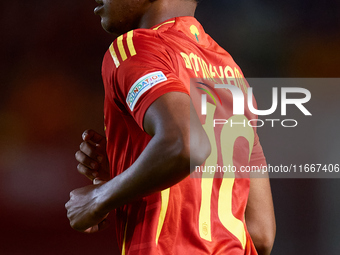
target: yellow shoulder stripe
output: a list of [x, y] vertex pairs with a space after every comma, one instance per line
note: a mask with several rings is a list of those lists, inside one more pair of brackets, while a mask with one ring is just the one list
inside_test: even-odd
[[133, 43], [133, 30], [132, 30], [128, 32], [127, 35], [127, 42], [128, 48], [130, 52], [131, 57], [132, 56], [136, 55], [136, 53]]
[[[127, 53], [124, 47], [124, 41], [125, 39], [128, 49], [128, 53], [129, 53], [131, 57], [137, 54], [133, 43], [133, 30], [132, 30], [128, 32], [126, 36], [126, 40], [124, 37], [124, 35], [119, 36], [116, 40], [116, 41], [111, 44], [109, 48], [109, 50], [110, 52], [116, 67], [118, 68], [120, 65], [120, 58], [123, 63], [128, 57]], [[114, 49], [114, 43], [116, 42], [118, 50], [118, 52]]]
[[119, 67], [120, 63], [118, 59], [115, 51], [113, 45], [113, 43], [112, 43], [109, 48], [109, 50], [113, 59], [113, 60], [115, 64], [117, 69]]
[[117, 40], [117, 45], [122, 59], [124, 62], [127, 58], [127, 57], [123, 44], [123, 35], [122, 35], [118, 37]]

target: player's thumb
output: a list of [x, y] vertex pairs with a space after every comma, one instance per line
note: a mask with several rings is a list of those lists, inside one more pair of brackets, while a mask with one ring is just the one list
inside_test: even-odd
[[95, 178], [94, 180], [93, 178], [93, 185], [97, 185], [106, 183], [107, 182], [99, 178]]

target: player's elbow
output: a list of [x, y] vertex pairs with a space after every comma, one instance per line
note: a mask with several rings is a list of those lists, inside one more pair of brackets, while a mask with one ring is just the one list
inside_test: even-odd
[[269, 240], [264, 240], [263, 242], [258, 245], [256, 245], [256, 249], [259, 255], [270, 255], [273, 247], [273, 242]]
[[210, 154], [211, 152], [211, 148], [209, 140], [206, 134], [203, 129], [198, 132], [191, 132], [190, 135], [190, 139], [188, 139], [183, 143], [182, 152], [182, 157], [190, 163], [190, 171], [194, 170], [196, 166], [198, 166], [202, 165]]
[[263, 231], [263, 232], [257, 234], [256, 237], [253, 237], [253, 241], [257, 251], [259, 255], [270, 255], [272, 249], [274, 244], [275, 236], [275, 228], [272, 229], [267, 231]]
[[211, 146], [208, 138], [205, 132], [203, 130], [203, 132], [199, 134], [194, 137], [191, 136], [190, 143], [191, 166], [191, 171], [193, 171], [196, 166], [198, 166], [202, 165], [211, 153]]
[[196, 134], [190, 133], [190, 135], [181, 136], [181, 135], [176, 138], [178, 139], [173, 139], [173, 144], [177, 144], [173, 147], [175, 148], [175, 152], [173, 155], [173, 160], [176, 161], [178, 166], [186, 166], [182, 169], [188, 174], [188, 166], [192, 172], [195, 168], [195, 166], [199, 166], [203, 164], [207, 157], [210, 155], [211, 149], [209, 141], [205, 133], [198, 133]]

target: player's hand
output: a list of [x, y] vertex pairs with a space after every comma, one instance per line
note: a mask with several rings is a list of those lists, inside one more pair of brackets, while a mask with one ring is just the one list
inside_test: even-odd
[[86, 186], [85, 187], [73, 190], [70, 194], [70, 200], [64, 205], [67, 210], [67, 216], [70, 222], [71, 227], [76, 230], [81, 232], [88, 233], [93, 233], [104, 229], [107, 227], [108, 223], [106, 219], [108, 215], [108, 213], [99, 212], [98, 207], [99, 209], [98, 200], [99, 194], [98, 190], [105, 182], [98, 179], [93, 180], [94, 185]]
[[108, 160], [106, 152], [106, 138], [98, 133], [92, 130], [86, 130], [82, 135], [83, 142], [80, 145], [80, 150], [76, 152], [75, 157], [79, 163], [77, 168], [80, 173], [84, 175], [92, 181], [96, 178], [106, 181], [110, 180], [110, 176], [109, 165]]

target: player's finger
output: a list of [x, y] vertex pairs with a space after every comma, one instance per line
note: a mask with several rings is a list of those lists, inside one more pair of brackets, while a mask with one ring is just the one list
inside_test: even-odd
[[96, 146], [89, 144], [91, 143], [86, 142], [82, 142], [80, 145], [80, 151], [82, 152], [90, 158], [98, 162], [99, 163], [101, 163], [104, 158], [101, 154]]
[[85, 230], [84, 233], [86, 233], [90, 234], [95, 233], [102, 230], [106, 229], [109, 225], [110, 224], [108, 220], [106, 219], [105, 219], [97, 225], [91, 227]]
[[78, 164], [77, 167], [78, 172], [90, 179], [91, 181], [95, 178], [98, 177], [99, 173], [97, 171], [90, 169], [87, 167], [81, 164]]
[[94, 225], [96, 226], [93, 226], [85, 230], [84, 233], [85, 233], [89, 234], [98, 232], [99, 228], [98, 225]]
[[91, 169], [96, 170], [99, 168], [99, 165], [97, 161], [92, 158], [91, 158], [81, 151], [77, 151], [75, 155], [76, 160], [83, 165]]
[[106, 143], [106, 139], [105, 136], [103, 136], [95, 131], [91, 129], [90, 129], [83, 131], [82, 137], [84, 141], [91, 141], [98, 144], [104, 144]]

